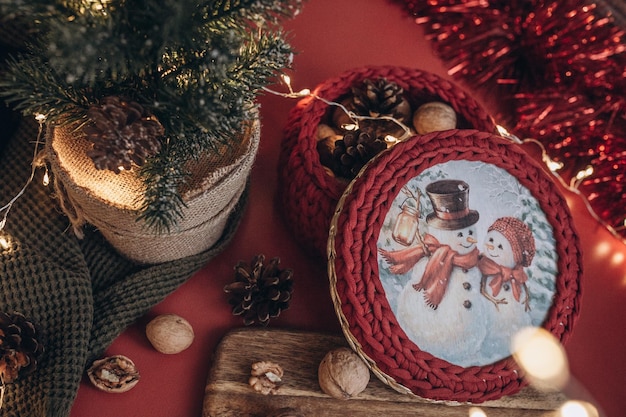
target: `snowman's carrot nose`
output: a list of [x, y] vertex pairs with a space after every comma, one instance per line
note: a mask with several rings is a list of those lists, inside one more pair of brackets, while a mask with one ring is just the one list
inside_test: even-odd
[[488, 243], [485, 244], [485, 245], [488, 250], [493, 250], [495, 248], [494, 245], [492, 245]]
[[466, 242], [473, 243], [475, 243], [473, 244], [477, 243], [477, 240], [476, 240], [470, 236], [468, 236], [466, 240], [468, 241]]

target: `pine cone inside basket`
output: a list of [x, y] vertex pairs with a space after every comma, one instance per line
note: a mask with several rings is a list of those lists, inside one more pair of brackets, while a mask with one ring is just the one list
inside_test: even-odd
[[336, 141], [333, 153], [334, 166], [332, 168], [336, 175], [350, 179], [354, 178], [365, 164], [371, 159], [387, 147], [384, 137], [379, 136], [375, 130], [370, 128], [363, 128], [347, 132], [342, 139]]
[[84, 130], [88, 140], [94, 144], [92, 150], [88, 151], [88, 155], [94, 162], [96, 168], [101, 170], [106, 169], [118, 173], [123, 169], [127, 170], [131, 169], [133, 163], [139, 166], [143, 165], [148, 157], [152, 156], [159, 152], [161, 147], [160, 137], [164, 134], [164, 128], [154, 115], [150, 115], [136, 102], [126, 101], [114, 96], [104, 97], [99, 105], [92, 105], [87, 113], [90, 123]]
[[250, 325], [257, 321], [263, 325], [268, 325], [270, 318], [278, 317], [279, 313], [288, 308], [293, 290], [292, 269], [279, 269], [280, 258], [276, 257], [272, 259], [265, 265], [265, 256], [261, 254], [254, 257], [250, 264], [243, 261], [238, 262], [235, 268], [235, 281], [225, 286], [224, 291], [230, 294], [229, 302], [232, 307], [232, 314], [242, 316], [245, 325]]
[[393, 117], [402, 121], [408, 121], [411, 111], [410, 106], [407, 100], [404, 96], [404, 90], [396, 83], [381, 77], [374, 81], [366, 78], [361, 85], [352, 88], [354, 110], [358, 115], [362, 115], [374, 117], [385, 116]]
[[[351, 88], [351, 94], [342, 101], [343, 107], [357, 115], [366, 117], [366, 119], [360, 119], [358, 123], [359, 127], [364, 128], [375, 129], [380, 136], [391, 135], [396, 136], [404, 133], [404, 128], [399, 124], [409, 127], [412, 117], [412, 109], [410, 103], [405, 95], [404, 89], [396, 83], [380, 76], [377, 80], [366, 79]], [[353, 122], [343, 108], [337, 107], [334, 111], [332, 119], [334, 126], [340, 128]]]
[[34, 325], [30, 322], [20, 313], [16, 313], [8, 314], [0, 311], [0, 376], [4, 383], [10, 383], [16, 380], [20, 376], [26, 375], [36, 369], [39, 356], [44, 350], [43, 346], [37, 337], [37, 333]]

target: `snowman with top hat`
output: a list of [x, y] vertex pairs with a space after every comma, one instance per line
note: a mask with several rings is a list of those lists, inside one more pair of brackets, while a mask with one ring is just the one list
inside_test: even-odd
[[524, 268], [530, 266], [536, 252], [533, 234], [529, 227], [519, 219], [514, 217], [500, 217], [488, 229], [485, 238], [483, 251], [479, 258], [478, 266], [482, 274], [481, 285], [481, 293], [493, 303], [494, 311], [491, 322], [491, 329], [483, 343], [484, 353], [491, 352], [502, 357], [509, 355], [512, 337], [522, 328], [531, 325], [530, 306], [530, 293], [527, 282], [528, 278]]
[[480, 350], [489, 330], [489, 315], [495, 306], [480, 293], [481, 273], [478, 267], [479, 251], [477, 247], [477, 225], [479, 213], [469, 208], [469, 185], [461, 180], [446, 179], [429, 183], [425, 189], [434, 210], [426, 218], [427, 230], [419, 245], [395, 251], [378, 250], [389, 265], [391, 273], [405, 273], [411, 271], [410, 278], [398, 297], [397, 318], [400, 325], [407, 335], [421, 350], [460, 366], [480, 365]]

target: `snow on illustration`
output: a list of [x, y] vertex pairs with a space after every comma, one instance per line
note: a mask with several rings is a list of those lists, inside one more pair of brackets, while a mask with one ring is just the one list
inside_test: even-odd
[[510, 339], [520, 329], [529, 325], [540, 326], [545, 319], [554, 295], [557, 270], [556, 247], [552, 229], [538, 202], [518, 180], [503, 169], [481, 162], [458, 160], [439, 164], [411, 179], [393, 201], [378, 238], [380, 279], [391, 307], [400, 325], [407, 335], [422, 350], [460, 366], [487, 365], [510, 355]]

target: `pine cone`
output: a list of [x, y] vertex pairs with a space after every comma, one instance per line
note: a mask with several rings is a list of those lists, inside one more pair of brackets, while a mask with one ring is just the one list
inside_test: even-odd
[[350, 179], [354, 178], [365, 164], [380, 152], [388, 147], [383, 137], [378, 136], [375, 130], [366, 128], [347, 132], [342, 139], [336, 141], [333, 156], [334, 163], [333, 170], [337, 175]]
[[99, 105], [94, 105], [89, 108], [87, 115], [91, 124], [83, 128], [88, 140], [94, 144], [93, 149], [87, 153], [99, 170], [106, 169], [119, 173], [122, 169], [127, 170], [131, 169], [133, 163], [141, 167], [147, 158], [154, 155], [160, 151], [161, 143], [159, 139], [164, 133], [164, 128], [155, 116], [149, 114], [137, 102], [125, 101], [117, 97], [110, 96], [104, 98]]
[[[365, 116], [374, 118], [391, 117], [405, 125], [411, 122], [412, 114], [411, 105], [405, 96], [403, 88], [394, 82], [382, 77], [374, 81], [366, 79], [351, 88], [351, 95], [341, 103], [358, 116]], [[376, 129], [379, 135], [391, 134], [396, 135], [404, 131], [401, 126], [391, 120], [366, 120], [359, 120], [359, 126], [362, 128], [366, 127]], [[334, 110], [333, 123], [338, 127], [351, 122], [344, 110], [338, 107]]]
[[250, 325], [257, 321], [263, 325], [268, 325], [270, 318], [278, 317], [281, 311], [288, 308], [293, 290], [292, 269], [279, 269], [278, 265], [280, 261], [278, 257], [272, 259], [264, 266], [265, 256], [261, 254], [254, 257], [250, 264], [243, 261], [238, 262], [235, 268], [235, 281], [224, 287], [224, 291], [230, 294], [229, 302], [232, 306], [232, 313], [243, 317], [244, 325]]
[[403, 115], [398, 113], [398, 106], [403, 106], [406, 101], [403, 95], [404, 91], [397, 83], [388, 81], [386, 78], [381, 77], [375, 81], [366, 78], [359, 87], [352, 87], [353, 99], [354, 107], [357, 114], [368, 115], [374, 117], [381, 115], [394, 117]]
[[0, 375], [5, 383], [11, 383], [20, 376], [26, 375], [36, 369], [38, 359], [44, 349], [42, 345], [37, 338], [35, 326], [19, 313], [8, 314], [0, 311]]

